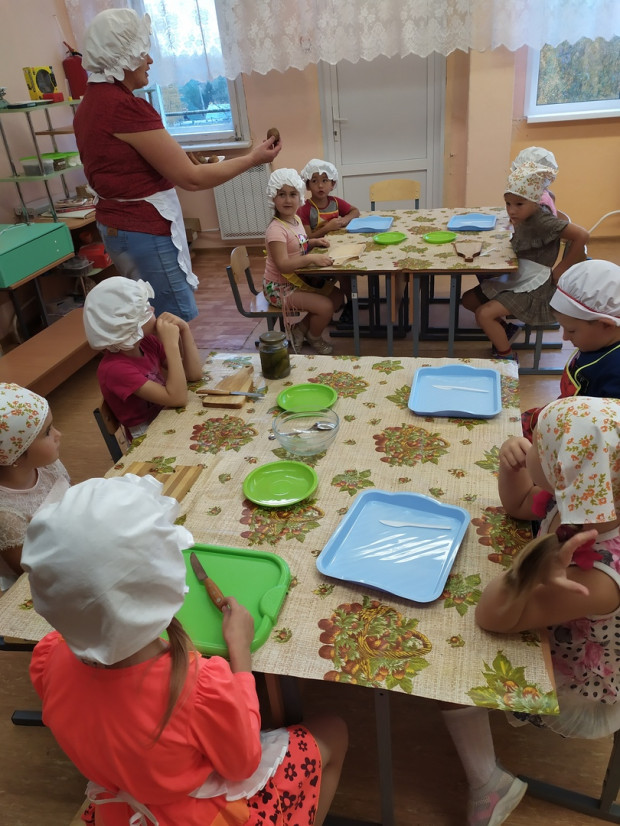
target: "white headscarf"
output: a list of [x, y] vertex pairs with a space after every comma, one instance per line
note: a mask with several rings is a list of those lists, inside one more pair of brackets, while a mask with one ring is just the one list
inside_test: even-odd
[[562, 524], [571, 525], [584, 525], [614, 521], [617, 517], [616, 502], [620, 502], [620, 402], [613, 399], [575, 396], [556, 400], [545, 407], [540, 414], [535, 432], [536, 443], [543, 473], [553, 489]]
[[132, 9], [108, 9], [97, 14], [86, 31], [82, 53], [82, 65], [90, 74], [87, 82], [110, 82], [123, 80], [125, 70], [133, 71], [138, 68], [150, 50], [150, 41], [151, 23], [149, 15], [145, 14], [142, 18]]
[[22, 566], [28, 573], [35, 610], [60, 632], [76, 656], [110, 666], [132, 655], [157, 638], [166, 628], [183, 603], [186, 587], [186, 569], [182, 550], [194, 545], [193, 537], [184, 527], [174, 524], [180, 508], [175, 499], [161, 495], [162, 484], [150, 476], [140, 477], [128, 475], [108, 479], [94, 478], [69, 488], [59, 503], [41, 506], [28, 526], [22, 552]]
[[538, 166], [546, 167], [553, 173], [554, 177], [557, 176], [559, 170], [557, 162], [553, 153], [543, 147], [531, 146], [520, 151], [513, 161], [511, 167], [512, 171], [527, 162], [532, 162]]
[[94, 349], [107, 349], [113, 352], [132, 349], [134, 345], [142, 339], [144, 334], [142, 328], [149, 320], [153, 313], [148, 300], [154, 297], [154, 292], [150, 284], [142, 280], [134, 280], [120, 276], [114, 276], [103, 280], [87, 294], [84, 304], [84, 327], [89, 344]]
[[49, 405], [46, 399], [31, 391], [16, 384], [1, 382], [0, 387], [0, 466], [12, 465], [29, 447], [41, 431], [49, 412]]
[[529, 161], [514, 169], [509, 175], [505, 193], [509, 193], [517, 195], [532, 202], [539, 203], [544, 191], [555, 179], [555, 174], [547, 167], [541, 166]]
[[296, 170], [289, 168], [282, 168], [274, 171], [270, 176], [266, 189], [266, 193], [272, 203], [278, 191], [285, 185], [296, 188], [299, 193], [300, 201], [300, 205], [305, 204], [305, 196], [306, 188], [305, 183], [298, 174]]
[[338, 171], [334, 165], [327, 161], [319, 159], [311, 159], [300, 172], [300, 175], [304, 182], [306, 182], [310, 180], [314, 174], [326, 174], [329, 180], [331, 180], [336, 185], [338, 181]]
[[573, 318], [589, 321], [605, 319], [620, 327], [620, 267], [608, 261], [600, 260], [588, 260], [572, 265], [559, 279], [556, 290], [550, 301], [550, 306], [557, 311]]

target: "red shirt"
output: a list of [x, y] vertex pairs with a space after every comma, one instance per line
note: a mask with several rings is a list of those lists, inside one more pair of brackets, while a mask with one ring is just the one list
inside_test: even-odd
[[102, 395], [121, 424], [128, 428], [151, 422], [161, 410], [161, 406], [138, 397], [135, 393], [148, 381], [154, 381], [162, 386], [166, 383], [161, 369], [166, 362], [165, 351], [161, 342], [156, 336], [150, 335], [145, 337], [139, 342], [143, 357], [135, 358], [122, 352], [105, 351], [97, 370], [97, 375]]
[[105, 226], [125, 230], [161, 235], [170, 235], [170, 222], [162, 217], [152, 205], [144, 201], [124, 202], [109, 199], [137, 199], [172, 188], [172, 183], [161, 175], [129, 144], [115, 137], [115, 134], [144, 132], [164, 129], [160, 116], [148, 102], [134, 95], [120, 82], [108, 83], [89, 83], [85, 94], [76, 111], [74, 125], [77, 145], [88, 182], [102, 200], [96, 205], [96, 219]]

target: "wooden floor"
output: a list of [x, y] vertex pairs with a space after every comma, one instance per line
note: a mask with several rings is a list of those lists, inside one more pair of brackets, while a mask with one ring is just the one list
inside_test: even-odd
[[[0, 763], [0, 822], [9, 826], [68, 826], [82, 802], [85, 782], [59, 750], [47, 729], [16, 727], [9, 722], [13, 709], [40, 707], [27, 676], [28, 653], [2, 652], [0, 656], [0, 742], [3, 748]], [[461, 826], [465, 821], [464, 813], [466, 790], [464, 776], [434, 703], [400, 694], [390, 695], [394, 764], [394, 789], [397, 826]], [[302, 687], [306, 712], [337, 708], [349, 724], [351, 744], [333, 811], [345, 817], [379, 821], [379, 809], [372, 692], [359, 687], [309, 682]], [[513, 729], [498, 712], [492, 718], [499, 758], [510, 770], [569, 785], [582, 793], [598, 795], [612, 741], [568, 741], [547, 732], [528, 727]], [[94, 360], [49, 396], [55, 423], [63, 433], [61, 454], [74, 483], [90, 477], [103, 475], [112, 464], [91, 412], [99, 399]], [[210, 350], [252, 350], [263, 326], [241, 317], [234, 306], [224, 268], [228, 256], [223, 252], [212, 252], [198, 255], [194, 267], [201, 279], [199, 294], [200, 316], [192, 325], [198, 345], [205, 354]], [[594, 819], [527, 797], [507, 822], [511, 826], [547, 824], [554, 826], [588, 826]], [[558, 377], [524, 377], [521, 382], [521, 407], [548, 402], [558, 395]], [[489, 344], [484, 342], [459, 342], [456, 348], [456, 356], [489, 357]], [[384, 340], [363, 340], [364, 355], [385, 355]], [[421, 355], [429, 357], [445, 355], [445, 342], [423, 343]], [[543, 357], [547, 365], [562, 366], [571, 350], [547, 352]], [[333, 339], [336, 354], [352, 353], [352, 339]], [[411, 355], [411, 338], [395, 342], [395, 355]], [[256, 274], [263, 273], [259, 249], [252, 259]]]

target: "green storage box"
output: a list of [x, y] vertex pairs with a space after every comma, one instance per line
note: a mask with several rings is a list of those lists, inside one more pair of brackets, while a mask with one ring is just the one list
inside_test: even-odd
[[66, 223], [48, 223], [16, 224], [0, 224], [0, 288], [6, 288], [39, 271], [51, 267], [65, 257], [74, 254], [74, 245]]

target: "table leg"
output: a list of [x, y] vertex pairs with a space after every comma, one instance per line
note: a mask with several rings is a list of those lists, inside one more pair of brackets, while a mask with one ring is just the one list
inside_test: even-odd
[[393, 356], [393, 317], [394, 309], [392, 294], [392, 281], [390, 272], [385, 274], [386, 284], [386, 297], [387, 319], [387, 356]]
[[461, 288], [461, 275], [453, 272], [450, 277], [450, 292], [449, 315], [448, 348], [448, 356], [452, 357], [454, 354], [454, 345], [456, 328], [458, 327], [459, 307], [459, 303]]
[[414, 273], [410, 273], [410, 312], [412, 327], [413, 351], [413, 357], [419, 356], [420, 332], [421, 304], [421, 284], [420, 277]]
[[361, 355], [360, 342], [359, 310], [357, 276], [354, 272], [351, 276], [351, 288], [352, 310], [354, 334], [354, 353], [357, 357]]

